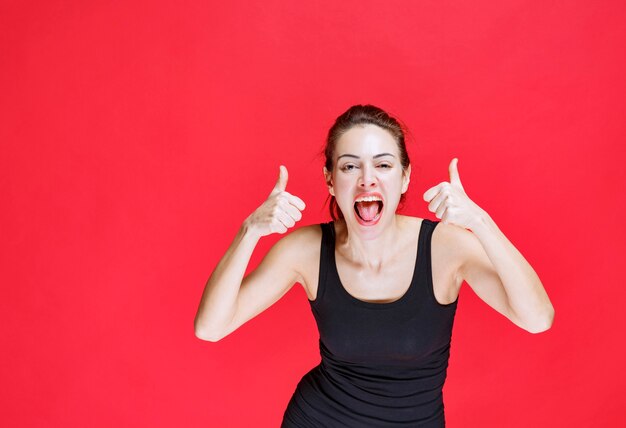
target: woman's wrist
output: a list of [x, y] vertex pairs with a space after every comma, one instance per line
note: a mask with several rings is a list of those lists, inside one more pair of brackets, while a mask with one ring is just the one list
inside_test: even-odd
[[258, 241], [261, 237], [258, 232], [250, 218], [249, 217], [245, 219], [240, 228], [239, 233], [243, 239], [250, 239]]

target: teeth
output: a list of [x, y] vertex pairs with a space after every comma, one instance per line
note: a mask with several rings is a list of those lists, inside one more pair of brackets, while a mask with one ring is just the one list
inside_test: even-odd
[[356, 199], [355, 202], [361, 202], [363, 201], [368, 202], [377, 201], [381, 201], [383, 200], [379, 197], [375, 196], [370, 196], [366, 197], [361, 197]]

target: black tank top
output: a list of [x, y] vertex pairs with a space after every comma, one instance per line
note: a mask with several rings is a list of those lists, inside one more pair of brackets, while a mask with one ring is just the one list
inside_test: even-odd
[[316, 428], [330, 427], [445, 427], [442, 387], [446, 379], [453, 323], [458, 299], [450, 304], [440, 304], [434, 297], [431, 264], [431, 236], [438, 222], [424, 219], [420, 227], [416, 262], [412, 280], [408, 289], [400, 299], [387, 303], [366, 302], [349, 294], [340, 281], [335, 261], [335, 231], [333, 222], [321, 224], [322, 232], [318, 290], [316, 299], [309, 301], [319, 332], [320, 364], [304, 375], [298, 384], [283, 416], [281, 428], [298, 427]]

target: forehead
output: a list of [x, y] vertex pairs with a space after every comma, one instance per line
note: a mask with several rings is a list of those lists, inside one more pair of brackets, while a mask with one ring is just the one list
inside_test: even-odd
[[387, 131], [375, 125], [369, 124], [354, 126], [340, 137], [336, 146], [335, 158], [344, 154], [348, 153], [363, 157], [373, 156], [383, 152], [387, 152], [398, 156], [398, 149], [397, 144], [393, 136]]

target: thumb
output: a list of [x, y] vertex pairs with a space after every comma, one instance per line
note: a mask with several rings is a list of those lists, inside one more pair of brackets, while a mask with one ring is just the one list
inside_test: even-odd
[[279, 177], [273, 189], [272, 193], [280, 192], [281, 191], [285, 191], [288, 179], [288, 172], [286, 167], [282, 165], [279, 166], [280, 170]]
[[454, 158], [451, 162], [449, 166], [450, 183], [459, 187], [463, 190], [464, 190], [462, 185], [461, 182], [457, 166], [458, 162], [458, 158]]

